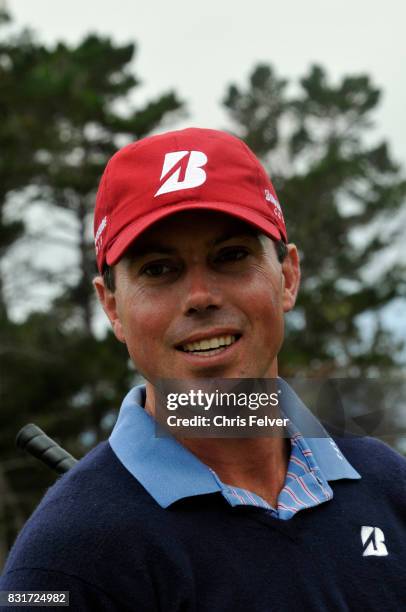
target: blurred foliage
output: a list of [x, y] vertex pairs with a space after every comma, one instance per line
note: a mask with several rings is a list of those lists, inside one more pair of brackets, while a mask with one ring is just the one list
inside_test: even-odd
[[44, 229], [30, 245], [30, 260], [22, 273], [28, 285], [30, 277], [60, 286], [60, 292], [48, 312], [32, 312], [22, 324], [11, 319], [0, 272], [0, 329], [1, 333], [0, 368], [2, 374], [0, 386], [0, 567], [16, 534], [56, 476], [15, 449], [14, 440], [19, 428], [32, 420], [77, 457], [83, 456], [90, 448], [108, 436], [123, 397], [132, 385], [136, 375], [129, 361], [125, 346], [117, 342], [111, 332], [102, 340], [94, 334], [95, 307], [92, 279], [96, 272], [92, 234], [92, 214], [98, 182], [107, 161], [120, 145], [144, 136], [161, 125], [174, 120], [182, 110], [182, 104], [174, 92], [168, 92], [135, 110], [131, 96], [139, 84], [131, 69], [136, 47], [132, 44], [118, 45], [106, 37], [89, 35], [76, 46], [59, 43], [51, 47], [42, 44], [27, 30], [12, 36], [8, 31], [8, 18], [3, 14], [0, 24], [0, 251], [3, 261], [13, 245], [28, 238], [27, 230], [21, 217], [11, 220], [5, 212], [21, 197], [26, 211], [37, 201], [45, 202], [48, 212], [61, 208], [72, 222], [58, 228], [57, 240], [66, 240], [78, 255], [79, 266], [74, 283], [70, 281], [67, 267], [56, 275], [50, 270], [35, 270], [35, 254], [47, 246], [50, 237]]
[[[385, 254], [404, 229], [397, 220], [405, 209], [406, 181], [398, 166], [393, 160], [386, 142], [371, 145], [372, 115], [380, 100], [380, 92], [366, 75], [344, 77], [337, 85], [331, 84], [323, 67], [313, 66], [296, 87], [289, 87], [288, 81], [279, 77], [271, 65], [258, 65], [252, 72], [245, 87], [230, 85], [223, 102], [234, 123], [236, 135], [244, 139], [263, 161], [276, 188], [284, 213], [290, 241], [297, 244], [301, 256], [302, 280], [297, 305], [287, 320], [286, 338], [279, 362], [281, 375], [354, 376], [396, 373], [403, 344], [395, 341], [391, 333], [383, 329], [380, 316], [381, 311], [393, 298], [406, 296], [405, 260], [389, 267], [384, 263]], [[372, 315], [368, 339], [362, 336], [360, 315]], [[372, 281], [366, 274], [372, 263], [379, 268]]]

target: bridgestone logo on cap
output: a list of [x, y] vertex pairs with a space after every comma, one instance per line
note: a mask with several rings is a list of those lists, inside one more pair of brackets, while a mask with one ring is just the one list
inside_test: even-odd
[[206, 164], [208, 160], [207, 156], [202, 151], [179, 151], [166, 153], [160, 180], [165, 179], [156, 193], [154, 197], [175, 191], [197, 187], [205, 183], [207, 177], [206, 172], [201, 168]]

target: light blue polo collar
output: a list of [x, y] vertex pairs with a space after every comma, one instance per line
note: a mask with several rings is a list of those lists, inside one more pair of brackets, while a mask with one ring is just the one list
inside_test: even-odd
[[315, 437], [309, 437], [305, 434], [305, 440], [313, 454], [316, 463], [327, 481], [343, 479], [360, 479], [361, 475], [356, 471], [343, 455], [335, 442], [317, 419], [306, 406], [286, 381], [278, 377], [278, 384], [279, 388], [282, 392], [279, 397], [279, 401], [281, 410], [294, 425], [294, 430], [305, 432], [314, 432]]
[[[145, 400], [145, 385], [140, 385], [130, 390], [122, 404], [117, 421], [109, 438], [109, 442], [113, 451], [124, 466], [143, 486], [156, 501], [164, 508], [183, 498], [222, 491], [211, 470], [172, 436], [156, 437], [156, 421], [144, 410]], [[279, 378], [282, 388], [282, 396], [281, 407], [284, 413], [295, 425], [300, 432], [301, 424], [305, 431], [310, 427], [324, 437], [306, 438], [306, 442], [313, 453], [315, 460], [326, 480], [351, 479], [360, 479], [360, 475], [345, 458], [333, 440], [319, 422], [311, 413], [286, 382]]]

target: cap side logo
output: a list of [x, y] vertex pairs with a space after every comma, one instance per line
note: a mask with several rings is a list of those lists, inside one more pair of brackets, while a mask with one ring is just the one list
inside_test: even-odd
[[202, 151], [177, 151], [175, 152], [166, 153], [160, 180], [164, 180], [154, 197], [175, 191], [197, 187], [205, 183], [207, 176], [203, 166], [207, 164], [208, 158]]
[[273, 195], [269, 189], [265, 189], [264, 192], [265, 197], [266, 201], [274, 205], [274, 212], [277, 217], [279, 217], [279, 219], [283, 220], [283, 216], [281, 207], [279, 202]]
[[102, 234], [104, 231], [107, 225], [107, 216], [105, 216], [102, 220], [98, 227], [95, 237], [96, 256], [99, 252], [102, 246], [102, 241], [103, 239]]

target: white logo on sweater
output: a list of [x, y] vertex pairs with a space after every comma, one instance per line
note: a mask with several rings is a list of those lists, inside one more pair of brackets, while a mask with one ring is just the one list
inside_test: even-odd
[[385, 543], [385, 538], [382, 530], [379, 527], [363, 526], [361, 528], [361, 538], [363, 546], [363, 556], [387, 556], [388, 552]]

